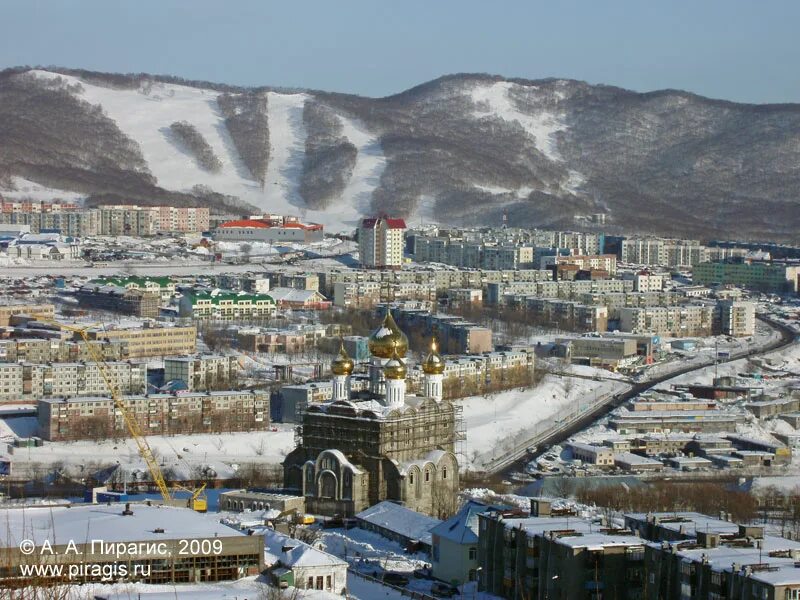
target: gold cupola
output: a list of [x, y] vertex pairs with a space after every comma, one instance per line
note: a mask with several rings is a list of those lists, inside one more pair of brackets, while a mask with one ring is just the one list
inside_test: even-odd
[[385, 359], [390, 359], [396, 351], [399, 358], [405, 357], [408, 350], [408, 338], [400, 329], [395, 322], [389, 309], [387, 309], [386, 315], [381, 325], [371, 334], [368, 342], [369, 350], [372, 356]]
[[405, 379], [407, 374], [407, 369], [401, 358], [396, 350], [396, 345], [395, 349], [390, 359], [383, 368], [384, 378], [391, 380], [398, 380]]
[[340, 347], [338, 355], [331, 363], [331, 372], [335, 375], [339, 376], [344, 375], [348, 376], [351, 375], [354, 369], [354, 363], [347, 353], [343, 344], [343, 340], [340, 340]]
[[430, 351], [422, 365], [423, 372], [427, 375], [436, 375], [443, 374], [445, 369], [445, 363], [438, 351], [438, 344], [435, 338], [431, 339]]

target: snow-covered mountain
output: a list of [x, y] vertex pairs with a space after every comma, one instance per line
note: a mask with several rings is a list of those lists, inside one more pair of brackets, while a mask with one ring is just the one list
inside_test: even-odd
[[169, 202], [209, 205], [235, 212], [263, 211], [298, 214], [336, 229], [352, 229], [360, 215], [382, 211], [417, 220], [464, 224], [498, 224], [506, 211], [512, 224], [572, 226], [575, 215], [605, 212], [611, 228], [706, 237], [796, 239], [800, 224], [800, 108], [796, 105], [745, 105], [712, 100], [673, 90], [644, 94], [568, 80], [525, 81], [482, 75], [458, 75], [441, 78], [394, 96], [377, 99], [307, 90], [247, 89], [144, 75], [119, 75], [61, 70], [14, 69], [0, 73], [0, 194], [9, 198], [45, 195], [48, 189], [62, 191], [65, 197], [88, 195], [91, 202]]

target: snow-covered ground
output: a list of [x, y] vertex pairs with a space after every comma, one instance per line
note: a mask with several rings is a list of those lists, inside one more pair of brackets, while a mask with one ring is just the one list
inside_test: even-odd
[[493, 460], [511, 451], [533, 437], [551, 428], [560, 422], [574, 417], [587, 410], [598, 400], [608, 395], [624, 392], [630, 385], [622, 381], [588, 379], [548, 374], [537, 387], [529, 389], [517, 389], [489, 395], [468, 397], [457, 402], [462, 405], [466, 435], [465, 456], [461, 463], [467, 468], [480, 470]]
[[[169, 469], [179, 475], [191, 475], [192, 470], [199, 467], [209, 466], [221, 477], [232, 477], [241, 464], [254, 464], [277, 465], [294, 447], [294, 433], [292, 425], [272, 425], [276, 431], [164, 436], [148, 436], [147, 440], [165, 470]], [[70, 473], [79, 475], [83, 469], [112, 465], [118, 462], [130, 473], [146, 473], [146, 467], [140, 456], [135, 442], [131, 439], [117, 440], [65, 442], [47, 442], [41, 447], [18, 449], [14, 455], [14, 468], [17, 473], [25, 472], [32, 465], [64, 465]], [[35, 417], [19, 417], [5, 421], [0, 420], [0, 441], [9, 442], [15, 437], [27, 437], [16, 433], [30, 433], [35, 427]]]
[[86, 198], [84, 194], [47, 187], [32, 181], [19, 177], [10, 177], [11, 186], [2, 187], [2, 197], [8, 201], [23, 200], [44, 201], [51, 202], [55, 200], [60, 200], [66, 202], [79, 202]]

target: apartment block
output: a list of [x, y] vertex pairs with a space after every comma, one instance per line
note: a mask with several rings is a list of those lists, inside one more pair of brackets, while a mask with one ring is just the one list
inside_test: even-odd
[[398, 268], [402, 266], [403, 254], [403, 236], [406, 229], [406, 225], [404, 219], [381, 217], [363, 219], [358, 230], [359, 252], [361, 264], [368, 268]]
[[673, 337], [679, 337], [710, 336], [712, 332], [714, 309], [709, 306], [700, 306], [687, 305], [683, 306], [635, 308], [620, 308], [620, 331], [638, 334], [647, 333]]
[[68, 340], [18, 337], [9, 339], [0, 339], [0, 362], [24, 362], [35, 363], [91, 361], [96, 352], [105, 360], [114, 361], [127, 358], [127, 346], [119, 342], [97, 341], [89, 342], [91, 349], [87, 347], [87, 343], [83, 341], [77, 342]]
[[[109, 393], [108, 386], [97, 363], [89, 362], [81, 363], [56, 363], [44, 364], [22, 363], [0, 363], [0, 402], [24, 402], [52, 396], [69, 397]], [[108, 361], [105, 365], [106, 372], [123, 393], [145, 393], [147, 384], [147, 368], [145, 363]]]
[[277, 309], [275, 300], [271, 296], [264, 294], [241, 294], [222, 292], [197, 292], [184, 294], [179, 301], [179, 315], [184, 318], [191, 318], [201, 320], [260, 320], [267, 319], [274, 315]]
[[[269, 395], [262, 391], [212, 391], [169, 394], [125, 395], [121, 399], [129, 415], [136, 420], [145, 435], [168, 435], [198, 433], [213, 433], [264, 430], [269, 426]], [[40, 437], [52, 441], [65, 441], [87, 439], [104, 439], [130, 436], [122, 415], [110, 397], [78, 397], [69, 399], [47, 398], [39, 400], [37, 406]]]
[[719, 329], [722, 334], [734, 337], [748, 337], [754, 335], [756, 322], [755, 311], [755, 303], [741, 301], [725, 300], [717, 303], [717, 310], [719, 317]]
[[142, 328], [101, 328], [87, 330], [87, 334], [90, 340], [118, 342], [126, 344], [128, 357], [132, 359], [176, 355], [190, 355], [196, 352], [197, 329], [195, 325], [185, 326], [159, 326], [146, 321]]
[[601, 305], [587, 305], [571, 301], [552, 298], [544, 298], [524, 296], [514, 296], [508, 299], [509, 305], [524, 311], [530, 318], [532, 322], [540, 325], [580, 332], [604, 332], [608, 330], [608, 308]]
[[175, 293], [175, 284], [170, 277], [149, 277], [129, 276], [127, 277], [102, 277], [90, 281], [89, 285], [101, 287], [108, 286], [112, 286], [129, 290], [137, 290], [153, 294], [158, 294], [162, 301], [169, 301]]
[[46, 303], [19, 303], [17, 304], [10, 304], [0, 305], [0, 326], [4, 327], [9, 325], [10, 321], [13, 316], [22, 315], [32, 317], [36, 319], [52, 320], [54, 317], [54, 305]]
[[146, 318], [154, 318], [160, 316], [161, 306], [161, 297], [158, 293], [137, 289], [128, 289], [114, 285], [103, 285], [87, 283], [77, 290], [74, 295], [82, 308], [104, 310]]
[[734, 285], [757, 291], [772, 293], [798, 292], [798, 275], [800, 267], [777, 263], [747, 262], [705, 262], [695, 266], [692, 271], [693, 283], [703, 285]]
[[99, 207], [100, 215], [100, 233], [104, 235], [117, 236], [121, 235], [142, 236], [151, 236], [158, 232], [201, 232], [209, 230], [209, 209], [205, 207], [142, 206], [134, 205], [104, 205]]
[[[96, 209], [90, 209], [80, 210], [76, 208], [65, 208], [58, 210], [33, 211], [22, 208], [0, 212], [0, 224], [26, 225], [31, 233], [37, 234], [43, 231], [56, 231], [64, 236], [79, 237], [85, 237], [100, 234], [100, 211]], [[7, 202], [4, 206], [8, 206]]]
[[181, 381], [185, 383], [189, 391], [209, 391], [235, 388], [239, 367], [238, 360], [233, 356], [211, 355], [198, 355], [200, 356], [170, 357], [164, 359], [164, 381]]
[[707, 260], [707, 248], [697, 240], [633, 237], [622, 240], [620, 250], [620, 260], [625, 263], [669, 267], [682, 267], [696, 265]]
[[[645, 541], [627, 529], [604, 526], [570, 514], [555, 516], [535, 516], [524, 518], [497, 510], [489, 510], [478, 515], [478, 534], [479, 589], [508, 600], [547, 599], [569, 600], [611, 598], [641, 599], [646, 576], [645, 555]], [[534, 504], [549, 505], [547, 501], [533, 499]], [[544, 506], [538, 506], [534, 513], [545, 513]]]
[[442, 351], [449, 354], [478, 354], [493, 351], [492, 333], [490, 329], [475, 324], [453, 315], [436, 314], [423, 310], [407, 310], [399, 309], [394, 311], [394, 316], [401, 328], [412, 330], [417, 329], [427, 336], [436, 335], [440, 344]]
[[615, 275], [617, 270], [617, 257], [613, 254], [606, 254], [602, 255], [578, 255], [556, 256], [556, 265], [572, 265], [576, 266], [580, 269], [586, 271], [599, 270], [607, 272], [611, 276]]

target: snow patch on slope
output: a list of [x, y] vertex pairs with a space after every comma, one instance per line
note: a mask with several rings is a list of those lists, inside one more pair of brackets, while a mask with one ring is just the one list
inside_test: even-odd
[[272, 212], [280, 212], [274, 202], [284, 207], [291, 205], [297, 208], [303, 208], [303, 200], [299, 192], [299, 184], [305, 150], [306, 131], [303, 120], [303, 111], [306, 100], [310, 97], [306, 94], [285, 94], [269, 92], [267, 96], [269, 138], [270, 142], [270, 159], [267, 168], [264, 199], [255, 205]]
[[[217, 104], [219, 93], [215, 91], [163, 83], [154, 83], [146, 89], [117, 89], [94, 85], [72, 76], [56, 74], [43, 71], [32, 71], [37, 76], [51, 78], [59, 77], [72, 84], [80, 84], [82, 90], [78, 95], [93, 105], [101, 106], [105, 114], [114, 121], [122, 132], [137, 143], [148, 166], [161, 188], [178, 191], [189, 191], [197, 184], [205, 185], [219, 192], [242, 196], [243, 188], [255, 184], [245, 175], [247, 171], [236, 152]], [[196, 162], [176, 145], [169, 128], [176, 121], [187, 121], [201, 133], [222, 163], [222, 167], [216, 174], [200, 169]]]
[[51, 201], [55, 199], [72, 202], [83, 200], [87, 195], [76, 192], [47, 187], [21, 177], [11, 177], [11, 189], [4, 189], [0, 186], [0, 195], [8, 201], [21, 200], [44, 201]]
[[341, 197], [341, 208], [347, 212], [340, 215], [343, 221], [349, 221], [355, 225], [362, 214], [369, 214], [372, 194], [378, 185], [387, 163], [378, 137], [368, 132], [360, 122], [338, 115], [343, 128], [343, 135], [356, 147], [358, 152], [352, 175]]
[[473, 114], [476, 118], [493, 117], [499, 117], [507, 121], [516, 121], [526, 130], [535, 141], [536, 148], [551, 160], [556, 161], [563, 160], [558, 150], [554, 136], [556, 132], [563, 130], [566, 126], [563, 120], [563, 116], [551, 111], [543, 109], [536, 114], [530, 115], [519, 111], [514, 105], [508, 93], [518, 85], [510, 82], [498, 82], [490, 85], [477, 86], [471, 90], [471, 97], [477, 108]]

